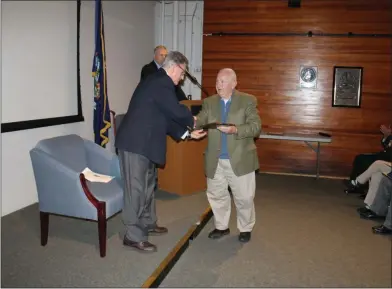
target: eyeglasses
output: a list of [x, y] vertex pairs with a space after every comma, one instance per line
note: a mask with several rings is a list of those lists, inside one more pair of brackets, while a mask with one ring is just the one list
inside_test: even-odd
[[184, 75], [189, 75], [189, 74], [188, 70], [184, 69], [179, 65], [177, 63], [177, 65], [183, 72], [181, 74], [181, 78], [184, 78], [186, 76]]

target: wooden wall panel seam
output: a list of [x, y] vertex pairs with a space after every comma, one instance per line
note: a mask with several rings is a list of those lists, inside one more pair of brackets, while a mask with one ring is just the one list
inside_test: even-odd
[[303, 33], [297, 32], [299, 33], [291, 32], [268, 32], [262, 33], [264, 32], [218, 32], [204, 33], [203, 36], [209, 37], [216, 36], [220, 37], [227, 36], [257, 36], [261, 37], [261, 36], [284, 37], [290, 36], [311, 37], [334, 37], [357, 38], [392, 38], [392, 34], [376, 33], [355, 33], [351, 32], [343, 33], [315, 33], [311, 31]]

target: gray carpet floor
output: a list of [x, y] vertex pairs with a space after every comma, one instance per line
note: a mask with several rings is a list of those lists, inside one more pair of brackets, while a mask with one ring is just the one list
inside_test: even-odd
[[156, 192], [156, 202], [159, 225], [168, 226], [169, 234], [162, 236], [150, 236], [150, 241], [158, 246], [158, 252], [151, 254], [145, 254], [123, 247], [122, 242], [123, 229], [120, 213], [108, 221], [107, 255], [104, 259], [99, 256], [97, 223], [57, 216], [50, 216], [49, 223], [49, 236], [48, 243], [44, 248], [40, 244], [40, 235], [38, 205], [35, 204], [24, 209], [3, 217], [1, 227], [2, 235], [1, 246], [2, 250], [1, 263], [1, 287], [140, 287], [193, 224], [195, 224], [208, 206], [207, 200], [204, 193], [181, 197], [163, 192]]
[[219, 240], [207, 239], [208, 232], [214, 228], [212, 219], [184, 254], [173, 269], [162, 283], [161, 287], [312, 287], [391, 287], [391, 238], [372, 234], [371, 227], [378, 223], [359, 218], [355, 209], [363, 203], [356, 196], [347, 196], [342, 193], [343, 186], [340, 180], [315, 179], [286, 176], [258, 175], [257, 190], [255, 201], [257, 219], [251, 242], [243, 245], [238, 242], [235, 211], [233, 206], [230, 228], [232, 234]]
[[[211, 220], [183, 255], [163, 282], [160, 287], [353, 287], [391, 287], [391, 238], [374, 235], [370, 232], [374, 222], [359, 219], [355, 210], [363, 202], [355, 196], [344, 196], [342, 181], [287, 176], [258, 175], [255, 204], [257, 220], [250, 243], [243, 245], [238, 242], [234, 206], [232, 212], [231, 228], [232, 234], [219, 241], [207, 239], [208, 232], [214, 227]], [[197, 221], [208, 205], [204, 193], [179, 198], [168, 194], [157, 193], [157, 208], [160, 224], [168, 227], [170, 231], [168, 235], [160, 237], [152, 237], [151, 241], [158, 245], [158, 253], [145, 255], [123, 247], [119, 234], [122, 229], [120, 214], [108, 222], [107, 258], [99, 258], [97, 228], [95, 223], [55, 216], [51, 216], [48, 246], [40, 247], [38, 206], [34, 205], [2, 218], [2, 257], [1, 261], [2, 287], [140, 287], [188, 229]]]

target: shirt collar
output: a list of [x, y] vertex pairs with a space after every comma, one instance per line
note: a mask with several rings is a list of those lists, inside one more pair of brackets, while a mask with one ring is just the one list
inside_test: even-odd
[[161, 67], [154, 59], [154, 62], [158, 69], [162, 68]]
[[231, 95], [229, 99], [225, 99], [221, 98], [220, 100], [226, 104], [226, 103], [231, 102], [232, 98], [232, 97]]

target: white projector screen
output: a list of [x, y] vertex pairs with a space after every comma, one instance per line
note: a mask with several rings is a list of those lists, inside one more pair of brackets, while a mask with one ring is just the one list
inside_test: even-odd
[[83, 121], [80, 93], [79, 56], [79, 39], [80, 1], [2, 1], [2, 130], [4, 132], [48, 126], [74, 122]]

